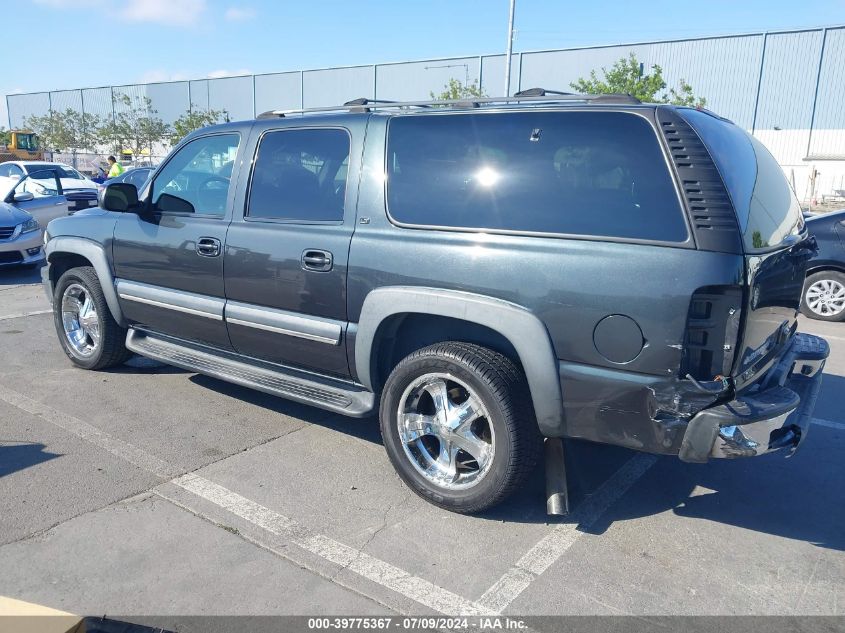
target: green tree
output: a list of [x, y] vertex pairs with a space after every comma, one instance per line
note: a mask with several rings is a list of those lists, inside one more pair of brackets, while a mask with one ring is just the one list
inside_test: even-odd
[[0, 126], [0, 145], [7, 146], [11, 143], [11, 134], [10, 130], [7, 130], [4, 126]]
[[198, 129], [224, 121], [229, 121], [229, 116], [227, 110], [200, 110], [194, 105], [191, 109], [182, 114], [173, 124], [170, 136], [170, 142], [173, 147], [180, 142], [185, 136]]
[[49, 151], [60, 151], [68, 147], [67, 142], [70, 135], [67, 132], [64, 120], [60, 113], [56, 112], [52, 112], [45, 115], [33, 115], [23, 120], [23, 128], [31, 130], [38, 135], [42, 149]]
[[482, 98], [487, 97], [486, 93], [479, 87], [477, 80], [474, 80], [468, 84], [464, 84], [459, 80], [452, 78], [444, 86], [443, 91], [437, 94], [432, 91], [430, 95], [433, 100], [458, 100], [472, 98]]
[[126, 94], [116, 93], [113, 97], [115, 110], [113, 119], [105, 124], [101, 129], [100, 140], [109, 145], [116, 154], [120, 154], [123, 149], [129, 149], [136, 158], [142, 155], [143, 150], [148, 150], [153, 155], [155, 145], [165, 142], [170, 134], [171, 129], [169, 125], [157, 116], [158, 112], [152, 108], [151, 100], [147, 97], [132, 97]]
[[694, 95], [692, 86], [681, 78], [677, 89], [673, 87], [666, 91], [667, 85], [662, 76], [662, 68], [658, 65], [651, 65], [651, 74], [644, 73], [636, 56], [632, 51], [628, 58], [621, 58], [609, 69], [602, 67], [603, 78], [599, 79], [595, 70], [591, 71], [589, 78], [581, 78], [569, 85], [581, 94], [630, 94], [644, 102], [665, 103], [695, 107], [705, 107], [706, 99]]
[[77, 153], [81, 151], [96, 151], [99, 141], [102, 123], [99, 117], [91, 113], [85, 113], [69, 108], [64, 111], [54, 111], [42, 116], [33, 116], [24, 120], [24, 127], [32, 130], [39, 136], [42, 148], [52, 151], [69, 151], [73, 156], [74, 165]]

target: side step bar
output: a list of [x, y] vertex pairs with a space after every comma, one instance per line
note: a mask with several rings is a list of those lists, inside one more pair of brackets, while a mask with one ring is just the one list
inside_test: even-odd
[[186, 346], [177, 342], [131, 328], [127, 335], [126, 348], [140, 355], [168, 364], [295, 401], [354, 417], [364, 417], [375, 409], [375, 397], [373, 393], [355, 384], [318, 376], [291, 368], [275, 366], [273, 368], [249, 364], [227, 356]]

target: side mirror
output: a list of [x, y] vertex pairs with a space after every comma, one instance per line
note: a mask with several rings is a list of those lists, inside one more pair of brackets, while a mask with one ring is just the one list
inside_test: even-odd
[[9, 178], [10, 178], [15, 181], [19, 181], [22, 177], [20, 174], [14, 173], [16, 174], [10, 174]]
[[108, 185], [103, 192], [102, 197], [102, 208], [110, 211], [121, 212], [130, 212], [135, 211], [139, 208], [138, 191], [135, 185], [129, 183], [119, 182]]
[[18, 192], [14, 194], [13, 201], [16, 203], [27, 202], [33, 200], [35, 196], [32, 192]]

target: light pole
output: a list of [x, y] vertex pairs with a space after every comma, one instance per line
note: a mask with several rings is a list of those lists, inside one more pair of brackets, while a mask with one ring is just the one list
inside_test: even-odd
[[515, 7], [515, 0], [510, 0], [509, 20], [508, 27], [507, 47], [505, 70], [504, 96], [508, 98], [510, 91], [511, 61], [512, 54], [513, 32], [513, 27]]

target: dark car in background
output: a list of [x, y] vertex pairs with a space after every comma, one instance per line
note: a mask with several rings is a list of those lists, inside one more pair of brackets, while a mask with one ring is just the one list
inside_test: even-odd
[[810, 217], [806, 222], [807, 230], [816, 238], [818, 253], [810, 262], [802, 296], [801, 312], [810, 318], [827, 321], [845, 321], [845, 210]]
[[140, 191], [155, 169], [154, 167], [139, 167], [126, 170], [123, 174], [106, 180], [102, 183], [97, 184], [98, 195], [101, 195], [107, 185], [121, 182], [133, 184]]

